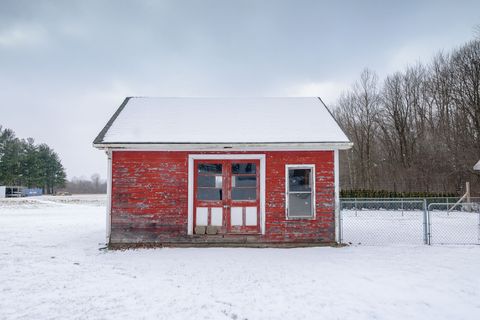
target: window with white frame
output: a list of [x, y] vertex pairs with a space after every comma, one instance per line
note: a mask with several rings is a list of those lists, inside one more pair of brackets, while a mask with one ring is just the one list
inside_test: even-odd
[[287, 218], [314, 218], [315, 197], [314, 174], [315, 165], [286, 165], [286, 198]]

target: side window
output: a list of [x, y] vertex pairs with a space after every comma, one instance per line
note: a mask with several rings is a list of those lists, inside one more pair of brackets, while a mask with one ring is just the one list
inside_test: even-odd
[[286, 177], [286, 186], [287, 218], [310, 218], [314, 216], [314, 201], [315, 197], [314, 178], [314, 165], [287, 165], [286, 170], [287, 170]]

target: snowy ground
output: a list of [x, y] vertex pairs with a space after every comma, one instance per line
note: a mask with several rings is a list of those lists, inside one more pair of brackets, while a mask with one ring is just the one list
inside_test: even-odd
[[0, 201], [0, 319], [286, 319], [480, 319], [480, 246], [356, 246], [341, 248], [265, 249], [220, 248], [131, 250], [127, 251], [103, 251], [105, 225], [104, 200], [101, 196], [73, 197], [28, 198]]

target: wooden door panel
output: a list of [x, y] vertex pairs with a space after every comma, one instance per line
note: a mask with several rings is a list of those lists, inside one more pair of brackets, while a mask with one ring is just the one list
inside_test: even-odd
[[221, 207], [213, 207], [209, 210], [211, 210], [211, 214], [210, 216], [211, 218], [210, 225], [215, 226], [221, 227], [224, 225], [223, 222], [224, 221], [223, 216], [223, 208]]
[[203, 234], [207, 233], [211, 234], [222, 233], [226, 232], [226, 226], [224, 216], [224, 204], [226, 195], [225, 188], [226, 190], [224, 164], [222, 161], [205, 160], [194, 161], [194, 201], [196, 214], [194, 216], [194, 232], [197, 234]]
[[230, 224], [232, 228], [235, 227], [239, 227], [243, 225], [243, 208], [241, 207], [231, 207], [230, 210], [231, 214], [230, 215]]
[[260, 175], [260, 160], [232, 160], [226, 168], [228, 175], [228, 196], [226, 201], [230, 209], [230, 216], [231, 220], [229, 232], [234, 233], [260, 233], [259, 219]]
[[208, 218], [209, 212], [208, 214], [209, 208], [207, 207], [197, 207], [196, 210], [196, 225], [201, 226], [207, 226], [208, 224]]
[[258, 209], [255, 205], [255, 207], [245, 207], [245, 226], [257, 226], [258, 224], [258, 219], [257, 215], [258, 211]]

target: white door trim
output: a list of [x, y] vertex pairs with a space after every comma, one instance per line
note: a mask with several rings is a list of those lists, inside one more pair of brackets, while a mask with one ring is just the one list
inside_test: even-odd
[[193, 225], [194, 203], [194, 160], [250, 160], [260, 160], [260, 224], [261, 234], [265, 234], [265, 197], [266, 165], [266, 158], [264, 154], [189, 154], [188, 159], [188, 224], [187, 229], [188, 235], [193, 235]]

